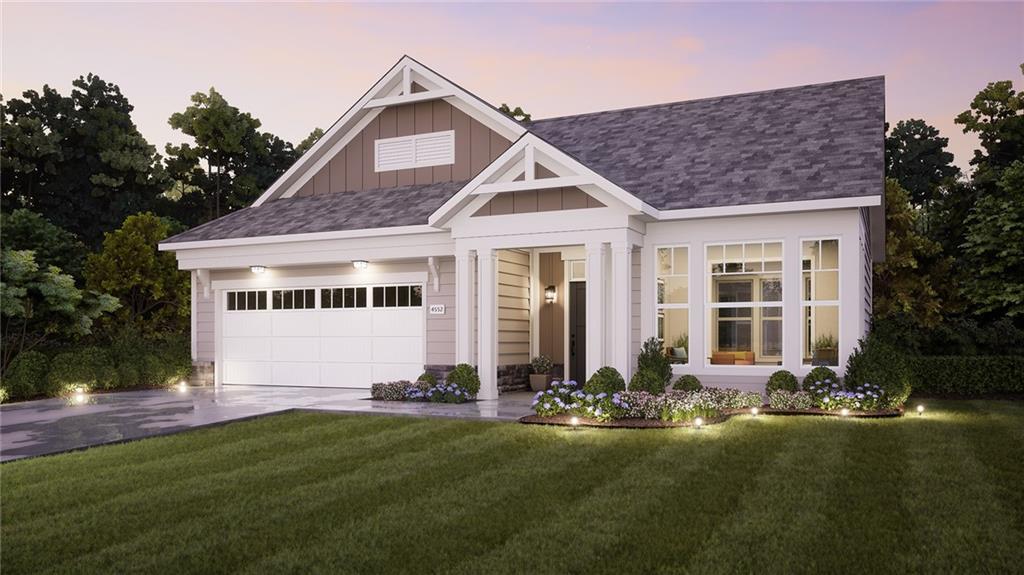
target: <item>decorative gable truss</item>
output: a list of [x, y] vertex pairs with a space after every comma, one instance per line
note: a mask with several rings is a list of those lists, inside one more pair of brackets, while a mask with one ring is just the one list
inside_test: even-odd
[[[258, 206], [268, 201], [294, 196], [318, 174], [323, 174], [323, 168], [386, 109], [413, 104], [443, 101], [483, 125], [504, 141], [514, 141], [525, 132], [525, 128], [475, 96], [408, 56], [404, 56], [379, 80], [292, 166], [252, 205]], [[452, 149], [447, 139], [452, 136], [437, 132], [434, 138], [420, 142], [413, 139], [390, 142], [389, 152], [399, 155], [390, 157], [398, 165], [404, 166], [409, 163], [411, 169], [441, 162]], [[369, 149], [377, 150], [376, 144]]]
[[[528, 132], [436, 211], [429, 219], [429, 225], [437, 227], [449, 227], [461, 220], [483, 216], [594, 208], [621, 215], [636, 216], [652, 219], [657, 217], [657, 210], [535, 135]], [[522, 210], [515, 206], [521, 201], [526, 207]]]

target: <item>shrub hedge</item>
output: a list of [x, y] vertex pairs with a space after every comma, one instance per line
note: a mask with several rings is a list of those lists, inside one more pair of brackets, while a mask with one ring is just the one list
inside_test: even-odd
[[907, 358], [912, 376], [912, 384], [914, 392], [928, 395], [951, 395], [969, 397], [1003, 394], [1024, 394], [1024, 356], [917, 356]]
[[188, 342], [185, 338], [175, 337], [154, 340], [125, 336], [116, 339], [107, 346], [89, 346], [58, 351], [50, 360], [45, 354], [35, 351], [24, 352], [15, 359], [4, 375], [3, 387], [7, 392], [9, 400], [24, 400], [48, 396], [57, 396], [79, 386], [92, 390], [112, 390], [164, 386], [189, 377], [191, 373], [191, 360]]

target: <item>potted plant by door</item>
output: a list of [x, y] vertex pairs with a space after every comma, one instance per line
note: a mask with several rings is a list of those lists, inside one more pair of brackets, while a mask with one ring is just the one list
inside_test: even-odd
[[540, 355], [531, 359], [531, 364], [532, 372], [529, 377], [531, 389], [536, 392], [546, 390], [551, 380], [550, 372], [552, 367], [552, 363], [550, 359], [544, 355]]
[[832, 334], [826, 334], [815, 338], [812, 365], [821, 366], [838, 365], [838, 345], [836, 340]]

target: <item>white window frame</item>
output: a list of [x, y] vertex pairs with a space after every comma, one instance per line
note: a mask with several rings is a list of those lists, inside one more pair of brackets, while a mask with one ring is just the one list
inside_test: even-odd
[[[654, 322], [655, 334], [659, 333], [659, 321], [662, 310], [679, 309], [684, 309], [688, 311], [687, 318], [687, 336], [691, 332], [689, 323], [693, 315], [689, 312], [692, 289], [690, 269], [692, 268], [692, 250], [689, 243], [681, 244], [657, 244], [653, 246], [655, 262], [654, 269], [654, 292], [651, 300], [655, 302], [655, 315]], [[659, 279], [663, 277], [682, 277], [686, 277], [686, 303], [662, 303], [658, 302], [659, 288]], [[660, 266], [658, 258], [658, 254], [661, 249], [681, 249], [686, 249], [687, 255], [687, 269], [682, 273], [678, 273], [675, 269], [675, 261], [674, 252], [671, 260], [671, 273], [663, 276], [660, 272]], [[687, 349], [687, 365], [693, 364], [692, 357]], [[665, 347], [672, 344], [664, 339], [662, 343]]]
[[[319, 309], [320, 304], [319, 293], [318, 289], [303, 286], [301, 287], [292, 287], [273, 287], [268, 289], [268, 310], [276, 312], [306, 312]], [[306, 307], [298, 308], [294, 307], [294, 300], [292, 309], [284, 309], [286, 308], [277, 309], [273, 307], [273, 292], [278, 291], [284, 292], [287, 291], [293, 292], [293, 298], [296, 291], [304, 291], [314, 289], [313, 300], [313, 307]]]
[[[843, 279], [842, 262], [842, 240], [840, 236], [799, 237], [799, 249], [800, 307], [800, 330], [801, 336], [800, 363], [801, 367], [813, 367], [813, 350], [811, 354], [811, 363], [804, 363], [804, 354], [812, 342], [804, 339], [808, 337], [806, 321], [805, 309], [816, 307], [835, 307], [837, 311], [837, 329], [836, 340], [837, 346], [841, 344], [840, 337], [842, 333], [843, 322], [840, 292]], [[805, 242], [819, 242], [836, 240], [837, 257], [836, 258], [837, 268], [827, 268], [804, 270], [803, 265], [804, 260], [803, 247]], [[837, 300], [817, 300], [813, 299], [815, 287], [815, 272], [833, 272], [837, 272], [837, 285], [836, 290]], [[804, 274], [807, 270], [811, 272], [811, 293], [812, 299], [806, 299], [806, 293], [804, 289]], [[814, 334], [813, 313], [811, 319], [811, 333]], [[827, 367], [838, 367], [839, 360], [836, 365]]]
[[[773, 367], [765, 364], [759, 365], [756, 359], [766, 357], [759, 354], [760, 350], [755, 350], [755, 360], [753, 365], [719, 365], [710, 363], [715, 346], [711, 339], [711, 325], [714, 320], [713, 309], [755, 308], [778, 308], [781, 312], [779, 319], [782, 323], [783, 342], [785, 338], [785, 295], [787, 288], [785, 280], [785, 264], [786, 242], [784, 238], [705, 242], [703, 245], [701, 257], [702, 266], [701, 279], [704, 283], [704, 303], [707, 310], [703, 328], [705, 347], [704, 367], [708, 369], [731, 368], [747, 369]], [[713, 282], [715, 277], [723, 278], [754, 275], [757, 279], [750, 279], [752, 284], [751, 295], [760, 294], [762, 277], [764, 273], [777, 274], [782, 287], [783, 294], [781, 301], [721, 302], [712, 302]], [[726, 272], [724, 267], [725, 253], [725, 245], [743, 245], [744, 254], [743, 259], [744, 263], [747, 244], [760, 244], [762, 269], [754, 272], [741, 271], [737, 272]], [[719, 273], [711, 273], [711, 261], [708, 256], [708, 250], [713, 247], [723, 247], [723, 271]], [[779, 258], [765, 258], [764, 245], [776, 243], [780, 245]], [[779, 270], [764, 271], [764, 261], [777, 261], [781, 264]], [[756, 324], [765, 320], [762, 314], [755, 320], [753, 312], [750, 319], [752, 334]], [[785, 347], [783, 346], [782, 355], [769, 357], [784, 363]], [[758, 332], [763, 331], [757, 325]], [[755, 347], [752, 341], [751, 348]]]
[[[339, 285], [337, 286], [323, 286], [317, 289], [317, 309], [328, 311], [340, 311], [345, 312], [370, 309], [372, 306], [372, 285]], [[335, 289], [348, 289], [357, 290], [362, 289], [366, 290], [365, 301], [365, 306], [342, 307], [323, 306], [323, 290], [332, 290], [332, 296]]]
[[[455, 164], [455, 130], [450, 130], [388, 138], [376, 139], [374, 145], [374, 172], [388, 172], [403, 169], [410, 169]], [[381, 147], [406, 144], [409, 148], [409, 158], [405, 161], [398, 161], [390, 163], [382, 168], [381, 161]], [[419, 157], [419, 148], [426, 141], [438, 138], [445, 138], [447, 147], [446, 153], [440, 157], [424, 159]]]
[[[238, 289], [225, 290], [224, 297], [223, 311], [227, 313], [265, 312], [271, 310], [272, 302], [271, 304], [269, 290], [263, 289], [249, 289], [242, 288]], [[245, 294], [250, 292], [254, 292], [258, 294], [262, 291], [265, 295], [266, 307], [262, 309], [258, 309], [258, 298], [257, 301], [257, 307], [252, 309], [238, 309], [236, 304], [235, 309], [228, 309], [228, 301], [231, 294], [236, 294], [236, 298], [238, 293]]]

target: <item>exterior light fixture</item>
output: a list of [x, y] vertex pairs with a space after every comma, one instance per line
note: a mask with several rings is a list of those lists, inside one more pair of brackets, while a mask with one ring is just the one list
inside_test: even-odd
[[250, 267], [250, 271], [255, 274], [261, 274], [265, 272], [266, 271], [266, 267], [262, 265], [253, 265], [251, 266]]
[[554, 285], [550, 285], [545, 288], [544, 293], [545, 301], [548, 303], [553, 303], [556, 299], [556, 289]]
[[916, 407], [917, 414], [920, 416], [923, 415], [924, 410], [924, 406], [920, 404]]
[[842, 408], [840, 412], [841, 416], [845, 417], [849, 415], [849, 409], [845, 408]]
[[759, 413], [759, 409], [757, 407], [753, 407], [752, 409], [751, 407], [751, 414], [756, 417]]
[[365, 270], [368, 266], [368, 262], [365, 260], [353, 260], [352, 263], [353, 267], [358, 270]]
[[74, 389], [73, 403], [80, 405], [86, 403], [87, 398], [84, 387], [78, 387]]
[[181, 380], [183, 381], [180, 381], [177, 387], [178, 391], [184, 393], [188, 391], [188, 386], [186, 382], [187, 381]]
[[579, 424], [579, 420], [577, 416], [574, 416], [570, 418], [570, 423], [574, 430], [576, 430], [577, 429]]
[[704, 422], [702, 417], [696, 417], [693, 421], [694, 425], [696, 429], [701, 429], [703, 425]]

